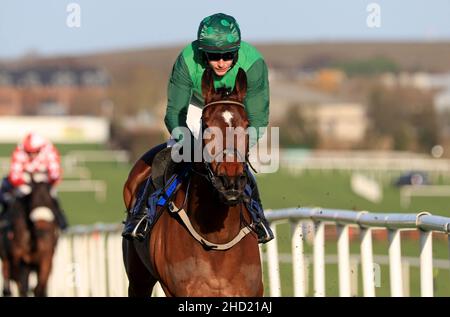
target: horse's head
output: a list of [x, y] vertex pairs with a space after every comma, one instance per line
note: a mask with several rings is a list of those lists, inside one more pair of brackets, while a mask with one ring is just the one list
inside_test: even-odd
[[32, 176], [31, 186], [32, 190], [30, 195], [29, 204], [29, 217], [33, 224], [36, 230], [45, 230], [50, 231], [56, 227], [54, 214], [52, 210], [55, 208], [54, 202], [51, 196], [51, 187], [45, 174], [36, 174]]
[[219, 193], [220, 198], [226, 203], [232, 205], [238, 204], [242, 201], [244, 190], [247, 180], [245, 170], [248, 151], [248, 139], [247, 130], [249, 123], [243, 103], [247, 88], [247, 81], [245, 72], [240, 68], [238, 72], [234, 89], [232, 92], [224, 88], [214, 89], [213, 70], [208, 69], [203, 73], [202, 84], [202, 91], [205, 101], [205, 106], [202, 113], [202, 122], [204, 133], [202, 144], [204, 156], [203, 162], [208, 172], [209, 178], [212, 183]]

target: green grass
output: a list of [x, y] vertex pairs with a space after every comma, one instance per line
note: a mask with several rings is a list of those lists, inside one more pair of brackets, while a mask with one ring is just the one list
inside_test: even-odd
[[91, 172], [91, 178], [105, 181], [107, 185], [107, 198], [104, 202], [96, 201], [94, 192], [88, 193], [83, 193], [61, 192], [59, 195], [63, 207], [67, 215], [71, 225], [80, 224], [89, 224], [98, 222], [107, 223], [118, 223], [124, 219], [125, 212], [122, 196], [122, 189], [130, 168], [130, 166], [123, 164], [104, 162], [102, 163], [91, 163], [85, 164]]
[[[107, 197], [105, 202], [97, 201], [93, 192], [63, 192], [59, 193], [62, 206], [67, 215], [70, 225], [86, 224], [90, 224], [98, 222], [107, 223], [118, 223], [124, 219], [124, 210], [122, 196], [122, 187], [125, 181], [131, 166], [127, 164], [121, 164], [109, 162], [101, 162], [97, 163], [88, 163], [85, 165], [91, 173], [91, 179], [106, 181], [107, 187]], [[71, 151], [86, 150], [104, 150], [105, 146], [101, 144], [55, 144], [62, 156]], [[0, 144], [0, 156], [4, 157], [9, 156], [16, 146], [15, 144]]]
[[421, 211], [428, 211], [435, 215], [450, 216], [450, 197], [413, 197], [411, 204], [407, 209], [400, 206], [400, 193], [398, 188], [388, 184], [383, 189], [383, 200], [379, 203], [373, 203], [358, 196], [351, 191], [350, 183], [351, 175], [348, 173], [336, 172], [337, 171], [324, 173], [312, 171], [307, 171], [299, 175], [294, 175], [285, 170], [281, 170], [273, 174], [262, 174], [257, 176], [259, 186], [263, 203], [266, 209], [273, 209], [293, 207], [306, 207], [310, 206], [326, 208], [354, 210], [356, 211], [367, 210], [373, 212], [417, 213]]

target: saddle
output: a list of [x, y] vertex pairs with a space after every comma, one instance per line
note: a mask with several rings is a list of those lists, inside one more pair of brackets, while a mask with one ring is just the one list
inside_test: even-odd
[[152, 181], [156, 189], [162, 188], [169, 178], [175, 174], [176, 170], [176, 163], [172, 161], [171, 156], [171, 152], [172, 148], [165, 148], [156, 154], [154, 158], [152, 163], [151, 176]]

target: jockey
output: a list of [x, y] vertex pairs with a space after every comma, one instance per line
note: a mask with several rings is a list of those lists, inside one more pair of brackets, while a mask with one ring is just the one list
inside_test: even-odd
[[[172, 134], [173, 139], [154, 148], [143, 155], [136, 163], [129, 175], [124, 187], [124, 199], [128, 212], [132, 207], [132, 197], [138, 186], [150, 173], [150, 169], [154, 156], [165, 147], [173, 145], [175, 138], [172, 133], [176, 127], [188, 127], [195, 138], [199, 137], [201, 115], [204, 104], [201, 85], [202, 75], [206, 68], [210, 68], [215, 72], [214, 84], [216, 88], [221, 87], [233, 88], [238, 70], [242, 68], [246, 73], [248, 90], [244, 103], [251, 127], [258, 129], [267, 127], [269, 112], [269, 93], [268, 70], [262, 55], [251, 45], [241, 40], [239, 25], [233, 17], [222, 13], [218, 13], [207, 17], [202, 20], [199, 27], [196, 40], [186, 46], [179, 55], [174, 64], [168, 86], [168, 103], [165, 118], [166, 127]], [[258, 207], [252, 214], [255, 224], [255, 229], [260, 243], [265, 243], [273, 239], [273, 235], [264, 215], [254, 176], [248, 170], [248, 177], [252, 192], [252, 199], [257, 202]], [[135, 237], [132, 232], [145, 214], [134, 215], [129, 213], [122, 235], [126, 238]], [[251, 145], [257, 142], [250, 140]], [[137, 231], [137, 235], [145, 233]], [[261, 137], [262, 133], [256, 136]]]
[[[13, 191], [17, 197], [24, 197], [30, 194], [30, 189], [31, 176], [39, 173], [46, 176], [46, 180], [52, 188], [60, 181], [61, 175], [60, 158], [59, 153], [52, 143], [39, 135], [34, 133], [28, 133], [25, 137], [22, 142], [18, 144], [13, 153], [8, 180], [13, 189]], [[53, 211], [58, 226], [64, 231], [67, 227], [67, 222], [58, 200], [55, 191], [51, 190], [51, 195], [56, 208]]]

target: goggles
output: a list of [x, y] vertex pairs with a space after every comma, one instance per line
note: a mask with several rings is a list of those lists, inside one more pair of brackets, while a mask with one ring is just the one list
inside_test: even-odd
[[236, 54], [236, 52], [217, 53], [214, 53], [206, 52], [206, 56], [209, 61], [218, 61], [222, 59], [222, 60], [227, 61], [232, 60], [235, 58]]

